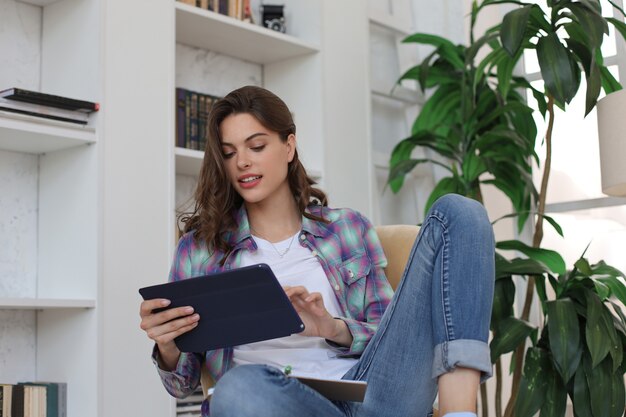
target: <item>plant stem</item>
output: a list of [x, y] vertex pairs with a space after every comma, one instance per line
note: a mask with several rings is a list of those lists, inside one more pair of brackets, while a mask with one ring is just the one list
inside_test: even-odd
[[484, 383], [480, 385], [481, 402], [482, 408], [481, 406], [482, 412], [482, 417], [488, 417], [489, 413], [488, 408], [488, 402], [487, 387], [485, 383]]
[[495, 409], [496, 417], [502, 417], [502, 369], [501, 356], [496, 361], [495, 367], [496, 371], [496, 383], [495, 404]]
[[[548, 182], [551, 168], [552, 138], [554, 123], [554, 98], [548, 94], [547, 110], [549, 115], [548, 120], [548, 125], [545, 136], [546, 150], [546, 156], [543, 171], [542, 181], [539, 196], [537, 216], [533, 241], [533, 247], [539, 247], [543, 238], [543, 222], [546, 200]], [[515, 351], [514, 355], [515, 367], [513, 375], [511, 396], [507, 405], [505, 413], [505, 417], [514, 417], [514, 406], [516, 399], [522, 374], [525, 345], [521, 344]], [[529, 275], [527, 283], [526, 295], [521, 317], [521, 319], [527, 321], [530, 315], [530, 311], [534, 295], [535, 278]]]

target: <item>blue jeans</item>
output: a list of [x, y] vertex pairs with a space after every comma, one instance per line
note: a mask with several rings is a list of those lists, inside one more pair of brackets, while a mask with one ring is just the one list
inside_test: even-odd
[[263, 365], [246, 365], [231, 369], [217, 383], [211, 402], [211, 415], [215, 417], [337, 417], [426, 416], [431, 412], [437, 389], [437, 377], [457, 367], [471, 368], [481, 371], [484, 379], [492, 374], [488, 341], [494, 282], [494, 241], [492, 227], [481, 204], [457, 195], [446, 195], [435, 202], [424, 222], [413, 248], [403, 277], [377, 331], [357, 363], [343, 378], [353, 380], [364, 380], [369, 383], [364, 403], [331, 401], [294, 379], [286, 377], [280, 370]]

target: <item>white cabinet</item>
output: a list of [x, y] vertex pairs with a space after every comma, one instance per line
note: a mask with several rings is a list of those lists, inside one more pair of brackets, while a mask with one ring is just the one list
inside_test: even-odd
[[[10, 246], [26, 235], [0, 236], [3, 249], [2, 283], [0, 295], [0, 312], [7, 316], [18, 318], [33, 317], [28, 333], [33, 335], [32, 343], [26, 343], [24, 352], [18, 352], [23, 363], [6, 365], [17, 372], [0, 372], [3, 382], [17, 382], [22, 379], [68, 382], [68, 415], [94, 415], [98, 400], [98, 319], [97, 315], [99, 274], [100, 180], [100, 114], [92, 114], [87, 127], [0, 111], [0, 151], [6, 160], [27, 161], [21, 155], [32, 154], [29, 174], [36, 179], [36, 187], [32, 188], [32, 206], [27, 211], [36, 213], [22, 227], [33, 232], [34, 244], [20, 248], [28, 252], [23, 259], [34, 260], [22, 269], [18, 268], [11, 274], [11, 265], [18, 265]], [[61, 0], [54, 2], [42, 2], [41, 10], [10, 1], [3, 5], [9, 13], [0, 19], [10, 19], [14, 14], [40, 15], [39, 39], [29, 38], [32, 33], [14, 34], [18, 40], [32, 41], [30, 46], [39, 49], [37, 74], [39, 78], [29, 83], [23, 78], [20, 56], [4, 57], [11, 65], [3, 65], [0, 88], [21, 87], [91, 101], [100, 101], [100, 0]], [[21, 207], [10, 200], [21, 184], [4, 183], [0, 185], [4, 201], [0, 222], [3, 226], [21, 220]], [[1, 344], [6, 355], [24, 346], [19, 337], [12, 338], [11, 331], [21, 334], [18, 327], [2, 334]], [[24, 276], [19, 272], [25, 269], [32, 272]], [[2, 52], [15, 53], [20, 48]], [[3, 323], [8, 330], [12, 323]]]

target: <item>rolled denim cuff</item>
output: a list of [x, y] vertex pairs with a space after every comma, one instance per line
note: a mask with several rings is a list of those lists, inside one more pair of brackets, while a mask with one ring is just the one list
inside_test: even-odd
[[492, 376], [492, 366], [490, 358], [490, 352], [488, 344], [482, 341], [467, 339], [461, 339], [442, 343], [436, 346], [434, 350], [434, 359], [432, 371], [432, 377], [436, 378], [443, 374], [451, 371], [457, 367], [469, 368], [481, 371], [481, 383]]

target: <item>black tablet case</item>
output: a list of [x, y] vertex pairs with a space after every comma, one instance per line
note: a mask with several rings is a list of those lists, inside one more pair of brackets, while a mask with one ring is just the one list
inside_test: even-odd
[[176, 338], [175, 343], [182, 352], [200, 352], [239, 345], [286, 336], [303, 331], [304, 325], [269, 266], [265, 264], [257, 264], [228, 271], [142, 288], [138, 291], [144, 299], [165, 298], [172, 301], [167, 308], [190, 306], [201, 316], [196, 328]]

